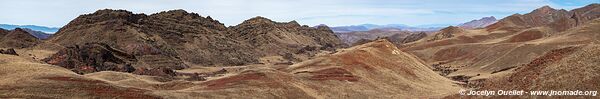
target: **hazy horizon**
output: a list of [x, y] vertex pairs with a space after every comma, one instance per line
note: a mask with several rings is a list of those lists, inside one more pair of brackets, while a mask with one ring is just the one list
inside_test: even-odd
[[0, 24], [31, 25], [35, 25], [53, 27], [61, 27], [79, 15], [91, 13], [101, 9], [121, 9], [130, 11], [134, 13], [141, 13], [150, 14], [169, 10], [180, 9], [199, 14], [204, 17], [209, 16], [223, 23], [227, 26], [236, 25], [247, 19], [257, 16], [261, 16], [269, 18], [275, 21], [284, 22], [295, 20], [301, 24], [313, 26], [320, 24], [326, 24], [330, 26], [344, 26], [364, 24], [377, 24], [381, 25], [390, 24], [403, 24], [413, 26], [436, 24], [446, 24], [453, 25], [484, 17], [493, 16], [499, 19], [517, 13], [527, 13], [537, 8], [547, 5], [557, 9], [564, 9], [568, 10], [594, 3], [598, 3], [598, 0], [580, 0], [576, 1], [564, 0], [492, 0], [488, 1], [470, 0], [453, 1], [425, 0], [402, 0], [396, 1], [374, 0], [365, 1], [353, 0], [330, 0], [326, 1], [308, 0], [296, 1], [274, 0], [255, 1], [243, 0], [231, 0], [227, 1], [211, 0], [202, 0], [198, 1], [188, 0], [178, 0], [174, 1], [158, 0], [150, 2], [142, 2], [130, 0], [92, 0], [88, 1], [68, 0], [49, 1], [27, 0], [21, 0], [17, 1], [0, 1], [5, 6], [0, 6], [0, 13], [4, 13], [0, 18]]

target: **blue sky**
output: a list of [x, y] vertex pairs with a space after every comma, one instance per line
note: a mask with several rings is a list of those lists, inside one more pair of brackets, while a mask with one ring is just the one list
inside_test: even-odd
[[229, 26], [238, 24], [247, 19], [257, 16], [263, 16], [278, 21], [290, 21], [295, 20], [302, 24], [310, 25], [325, 24], [332, 26], [352, 25], [369, 23], [374, 24], [403, 24], [412, 25], [439, 24], [456, 24], [488, 16], [493, 16], [500, 18], [517, 13], [526, 13], [536, 8], [546, 5], [556, 8], [569, 10], [570, 9], [584, 6], [593, 3], [599, 3], [600, 0], [142, 0], [109, 0], [0, 0], [0, 20], [0, 24], [14, 24], [23, 25], [28, 24], [57, 27], [60, 27], [66, 24], [71, 20], [82, 14], [91, 13], [99, 9], [123, 9], [131, 11], [135, 13], [144, 13], [149, 14], [172, 9], [182, 9], [192, 12], [198, 13], [203, 16], [210, 16]]

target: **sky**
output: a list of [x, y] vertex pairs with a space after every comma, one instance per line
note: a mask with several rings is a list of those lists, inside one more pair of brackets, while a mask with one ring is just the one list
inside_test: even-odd
[[403, 24], [415, 26], [433, 24], [457, 24], [484, 17], [491, 16], [498, 18], [502, 18], [517, 13], [527, 13], [542, 6], [547, 5], [559, 9], [571, 9], [581, 7], [593, 3], [600, 3], [600, 0], [0, 0], [0, 24], [33, 25], [37, 25], [55, 27], [61, 27], [65, 25], [70, 21], [82, 14], [92, 13], [100, 9], [122, 9], [138, 13], [150, 14], [168, 10], [181, 9], [191, 12], [197, 13], [204, 17], [209, 16], [218, 20], [228, 26], [236, 25], [247, 19], [257, 16], [261, 16], [269, 18], [275, 21], [286, 22], [294, 20], [301, 24], [313, 26], [320, 24], [326, 24], [330, 26], [341, 26], [363, 24]]

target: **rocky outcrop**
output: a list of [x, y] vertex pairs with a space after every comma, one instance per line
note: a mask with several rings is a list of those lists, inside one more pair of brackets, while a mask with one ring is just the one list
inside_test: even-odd
[[534, 27], [546, 26], [551, 28], [557, 31], [564, 31], [571, 28], [581, 25], [589, 21], [600, 17], [600, 4], [594, 3], [596, 4], [591, 4], [584, 7], [575, 9], [569, 11], [562, 9], [558, 10], [548, 6], [544, 6], [526, 14], [515, 14], [502, 19], [496, 23], [486, 27], [488, 31], [500, 30], [504, 30], [517, 31], [523, 29]]
[[18, 28], [15, 29], [10, 31], [1, 30], [6, 33], [0, 33], [0, 47], [11, 48], [25, 48], [37, 45], [37, 44], [41, 43], [41, 40], [40, 40], [27, 32], [24, 29]]
[[62, 50], [48, 58], [42, 60], [50, 64], [57, 65], [65, 68], [70, 69], [75, 72], [81, 74], [102, 71], [109, 71], [132, 72], [136, 69], [131, 65], [135, 65], [138, 60], [132, 55], [126, 53], [120, 50], [115, 49], [105, 44], [97, 43], [88, 43], [86, 44], [67, 47], [67, 48]]
[[482, 28], [492, 24], [498, 21], [497, 20], [494, 16], [489, 16], [491, 17], [484, 17], [480, 19], [476, 20], [474, 20], [464, 23], [458, 25], [458, 27], [464, 28], [467, 29], [471, 29]]
[[5, 49], [7, 50], [1, 49], [0, 50], [0, 54], [4, 54], [13, 55], [19, 56], [18, 55], [14, 49], [12, 48], [8, 49]]

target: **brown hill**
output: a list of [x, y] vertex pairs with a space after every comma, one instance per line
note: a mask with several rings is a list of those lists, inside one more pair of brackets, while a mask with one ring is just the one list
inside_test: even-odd
[[168, 64], [175, 64], [184, 65], [183, 62], [189, 62], [194, 64], [207, 65], [238, 65], [248, 63], [255, 63], [258, 61], [249, 57], [252, 56], [246, 44], [225, 37], [224, 34], [226, 28], [218, 21], [202, 17], [194, 13], [188, 13], [182, 10], [175, 10], [148, 15], [140, 14], [134, 14], [130, 12], [122, 10], [110, 10], [100, 10], [94, 13], [80, 16], [62, 28], [53, 37], [48, 40], [51, 43], [56, 43], [65, 46], [81, 45], [87, 43], [103, 43], [120, 50], [122, 50], [129, 54], [135, 55], [143, 63], [140, 65], [151, 65], [148, 67], [173, 67]]
[[[227, 28], [221, 23], [209, 17], [203, 17], [195, 13], [189, 13], [183, 10], [173, 10], [149, 15], [137, 14], [123, 10], [111, 10], [107, 9], [97, 11], [93, 13], [80, 16], [62, 28], [42, 46], [38, 47], [42, 49], [46, 46], [57, 44], [63, 48], [62, 52], [72, 52], [91, 53], [75, 47], [91, 44], [102, 44], [91, 48], [107, 49], [109, 54], [97, 53], [92, 55], [110, 55], [110, 53], [122, 53], [122, 55], [132, 55], [131, 62], [117, 62], [118, 65], [130, 65], [136, 68], [142, 67], [151, 69], [155, 68], [182, 69], [190, 66], [226, 66], [252, 64], [257, 64], [264, 57], [279, 56], [288, 61], [292, 60], [297, 61], [310, 58], [322, 50], [332, 51], [344, 46], [328, 27], [320, 27], [314, 28], [300, 25], [294, 21], [287, 23], [274, 22], [268, 19], [260, 17], [250, 19], [236, 26]], [[93, 63], [95, 68], [114, 68], [109, 70], [123, 71], [101, 63], [84, 61], [85, 60], [107, 60], [97, 57], [92, 57], [80, 59], [74, 59], [78, 62], [85, 62], [80, 64], [64, 63], [71, 60], [61, 58], [65, 56], [81, 57], [88, 54], [67, 54], [59, 53], [45, 60], [62, 60], [52, 64], [67, 67], [85, 67]], [[107, 69], [100, 69], [95, 71], [103, 71]]]
[[467, 31], [462, 28], [454, 26], [450, 26], [448, 27], [447, 27], [443, 29], [442, 29], [433, 35], [432, 36], [432, 37], [427, 40], [429, 41], [433, 41], [449, 38], [453, 37], [458, 33], [464, 33]]
[[116, 97], [125, 98], [160, 98], [160, 97], [148, 94], [148, 90], [137, 88], [125, 87], [109, 83], [102, 81], [84, 77], [64, 68], [52, 65], [44, 64], [43, 63], [26, 58], [16, 56], [0, 54], [0, 97], [3, 98], [112, 98]]
[[0, 37], [2, 37], [8, 33], [10, 31], [0, 28]]
[[561, 9], [560, 10], [554, 9], [548, 6], [541, 7], [529, 13], [523, 15], [519, 14], [512, 15], [505, 18], [494, 24], [487, 27], [488, 31], [499, 30], [507, 30], [514, 31], [514, 29], [522, 29], [534, 27], [547, 26], [557, 31], [564, 31], [570, 28], [578, 26], [588, 22], [589, 21], [594, 19], [600, 17], [600, 4], [594, 3], [596, 4], [591, 4], [584, 7], [575, 9], [568, 11]]
[[[238, 25], [229, 28], [228, 34], [227, 36], [237, 40], [241, 42], [247, 42], [254, 49], [258, 51], [253, 52], [259, 54], [260, 57], [269, 56], [283, 56], [287, 54], [299, 54], [308, 53], [321, 50], [327, 50], [332, 51], [337, 48], [344, 47], [344, 45], [330, 29], [326, 26], [320, 26], [315, 28], [306, 26], [300, 26], [296, 21], [286, 22], [275, 22], [269, 19], [260, 16], [245, 21]], [[309, 47], [313, 47], [317, 50], [300, 50]]]
[[[560, 36], [554, 36], [537, 41], [542, 44], [555, 43], [571, 43], [565, 46], [558, 47], [546, 52], [539, 56], [535, 57], [531, 61], [517, 65], [518, 67], [504, 70], [508, 72], [503, 73], [499, 72], [499, 74], [505, 75], [495, 77], [483, 82], [482, 89], [480, 90], [500, 90], [504, 89], [525, 90], [596, 90], [600, 87], [596, 83], [600, 82], [600, 80], [595, 79], [600, 77], [600, 68], [598, 68], [599, 60], [596, 56], [600, 55], [600, 43], [597, 39], [600, 35], [596, 34], [600, 29], [596, 27], [600, 26], [600, 19], [595, 19], [581, 26], [573, 28], [561, 33]], [[566, 98], [572, 98], [576, 97], [583, 98], [594, 98], [589, 96], [553, 96], [551, 97]], [[529, 96], [532, 97], [547, 97], [545, 96]], [[516, 97], [505, 97], [508, 98], [518, 98]]]
[[[186, 62], [207, 66], [212, 65], [239, 65], [257, 63], [257, 59], [261, 57], [275, 55], [282, 55], [288, 53], [297, 53], [298, 50], [306, 46], [317, 47], [321, 49], [335, 49], [343, 45], [331, 31], [326, 27], [310, 28], [312, 27], [300, 26], [297, 22], [282, 23], [274, 22], [268, 19], [260, 17], [250, 19], [236, 26], [227, 28], [221, 23], [209, 17], [202, 17], [194, 13], [188, 13], [182, 10], [176, 10], [158, 13], [150, 15], [136, 14], [122, 10], [102, 10], [91, 14], [81, 16], [71, 22], [48, 41], [66, 46], [94, 42], [105, 43], [116, 48], [141, 57], [156, 57], [160, 59], [168, 58], [166, 59], [176, 60], [179, 58]], [[143, 52], [145, 48], [157, 51], [158, 55], [145, 55], [154, 52]], [[143, 61], [152, 59], [140, 59]], [[73, 40], [83, 42], [72, 42]]]
[[16, 29], [9, 31], [4, 30], [0, 30], [0, 47], [9, 48], [25, 48], [37, 45], [37, 44], [41, 43], [41, 40], [28, 33], [28, 32], [20, 28], [16, 28]]
[[359, 31], [343, 33], [336, 33], [337, 36], [345, 43], [351, 45], [363, 39], [368, 40], [374, 40], [378, 38], [381, 38], [395, 36], [392, 38], [399, 38], [397, 39], [403, 38], [411, 34], [411, 32], [407, 31], [394, 30], [390, 29], [371, 29], [373, 30], [365, 31]]
[[[465, 30], [467, 33], [458, 33], [449, 38], [428, 42], [419, 41], [402, 46], [402, 50], [415, 55], [437, 70], [448, 74], [446, 77], [465, 82], [465, 87], [470, 88], [479, 88], [485, 85], [489, 84], [497, 86], [496, 89], [505, 89], [502, 85], [529, 86], [528, 84], [512, 82], [509, 81], [499, 85], [495, 82], [502, 82], [494, 79], [521, 74], [512, 74], [517, 69], [523, 68], [527, 68], [527, 64], [536, 64], [549, 59], [542, 58], [553, 51], [572, 46], [590, 46], [598, 42], [597, 37], [599, 37], [596, 32], [600, 30], [596, 29], [598, 22], [598, 17], [594, 20], [588, 20], [577, 26], [570, 27], [565, 30], [560, 30], [561, 27], [552, 26], [553, 22], [558, 22], [552, 15], [563, 12], [559, 10], [554, 10], [548, 7], [543, 7], [521, 17], [512, 16], [504, 19], [495, 25], [507, 23], [513, 24], [510, 28], [505, 28], [501, 29], [490, 26], [485, 29]], [[523, 21], [515, 21], [512, 19], [526, 19], [525, 16], [537, 20]], [[596, 3], [579, 9], [586, 9], [592, 12], [596, 11], [587, 9], [597, 5]], [[593, 75], [579, 75], [575, 77], [593, 77]], [[529, 71], [534, 72], [530, 68], [521, 71]], [[583, 86], [588, 86], [589, 84], [583, 83], [579, 83]], [[558, 72], [548, 74], [561, 74], [559, 70]], [[514, 25], [512, 22], [516, 22], [521, 25]], [[525, 80], [530, 80], [529, 75]], [[525, 77], [523, 75], [514, 77]], [[570, 64], [576, 65], [573, 63], [565, 63]], [[572, 10], [572, 12], [580, 10]], [[506, 87], [509, 89], [513, 87]]]
[[[342, 50], [335, 54], [322, 56], [289, 66], [255, 65], [225, 68], [228, 72], [221, 76], [209, 77], [207, 81], [196, 81], [164, 80], [151, 76], [135, 75], [124, 73], [105, 71], [82, 75], [78, 75], [66, 69], [43, 64], [20, 57], [5, 55], [0, 55], [0, 78], [0, 97], [40, 98], [67, 98], [71, 97], [88, 98], [122, 97], [127, 98], [196, 98], [200, 97], [211, 98], [334, 98], [438, 98], [455, 93], [459, 88], [454, 82], [437, 74], [415, 57], [398, 49], [391, 43], [383, 39]], [[178, 72], [201, 70], [203, 68], [189, 68]]]

